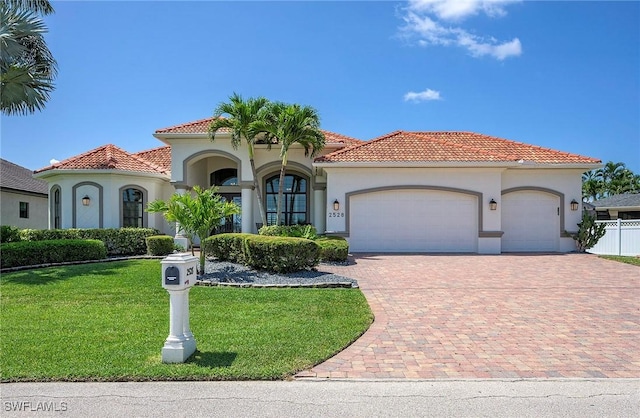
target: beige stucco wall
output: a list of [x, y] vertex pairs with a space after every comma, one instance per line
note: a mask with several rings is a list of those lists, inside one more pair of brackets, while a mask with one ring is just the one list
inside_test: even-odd
[[[99, 227], [108, 228], [118, 228], [122, 226], [121, 203], [121, 189], [128, 186], [140, 188], [146, 190], [145, 207], [148, 202], [158, 199], [167, 199], [173, 192], [173, 188], [166, 179], [141, 175], [103, 172], [94, 172], [90, 173], [63, 173], [45, 178], [49, 183], [50, 194], [54, 187], [59, 186], [61, 190], [61, 228], [95, 228]], [[146, 227], [155, 228], [166, 234], [173, 234], [173, 228], [166, 223], [161, 214], [146, 214]], [[91, 205], [83, 206], [81, 200], [85, 195], [91, 198]], [[49, 225], [53, 226], [52, 217], [53, 206], [49, 205], [48, 213]]]
[[[0, 224], [15, 226], [22, 229], [47, 229], [48, 221], [47, 197], [43, 197], [31, 194], [16, 192], [3, 189], [0, 193], [0, 199], [1, 215]], [[20, 202], [29, 202], [29, 218], [20, 218]]]

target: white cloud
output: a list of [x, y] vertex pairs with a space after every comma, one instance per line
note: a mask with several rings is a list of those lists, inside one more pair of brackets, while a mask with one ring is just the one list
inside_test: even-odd
[[410, 91], [404, 95], [404, 101], [420, 102], [424, 101], [441, 100], [440, 92], [431, 89], [427, 89], [421, 92], [416, 92]]
[[467, 49], [471, 55], [476, 57], [489, 56], [501, 60], [522, 54], [522, 46], [519, 39], [515, 38], [510, 41], [501, 42], [491, 37], [484, 37], [473, 34], [461, 27], [453, 27], [440, 21], [461, 21], [470, 16], [477, 14], [481, 11], [489, 17], [501, 17], [506, 15], [505, 6], [520, 1], [514, 0], [411, 0], [408, 7], [403, 10], [404, 14], [402, 18], [405, 24], [399, 30], [401, 36], [424, 47], [431, 45], [448, 46], [457, 46]]
[[54, 158], [49, 161], [50, 165], [53, 165], [59, 163], [60, 161]]

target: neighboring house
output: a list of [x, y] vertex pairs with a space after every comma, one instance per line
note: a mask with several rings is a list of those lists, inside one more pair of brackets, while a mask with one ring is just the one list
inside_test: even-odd
[[[582, 210], [572, 210], [571, 202], [581, 201], [581, 173], [601, 166], [600, 160], [479, 134], [464, 132], [406, 132], [398, 131], [367, 142], [325, 131], [327, 142], [323, 155], [313, 160], [304, 156], [301, 146], [290, 149], [285, 188], [284, 216], [289, 223], [311, 223], [322, 233], [346, 236], [353, 252], [463, 252], [495, 254], [502, 252], [522, 251], [568, 252], [576, 248], [568, 233], [577, 229]], [[228, 132], [220, 132], [213, 143], [209, 138], [207, 130], [211, 118], [156, 130], [154, 136], [167, 146], [132, 154], [110, 144], [37, 171], [35, 177], [48, 181], [50, 196], [58, 196], [56, 205], [50, 206], [50, 225], [64, 227], [106, 227], [137, 226], [154, 227], [173, 235], [173, 231], [158, 214], [148, 214], [142, 210], [150, 200], [168, 198], [173, 192], [184, 193], [196, 184], [205, 187], [216, 185], [224, 197], [240, 204], [243, 215], [229, 220], [229, 229], [255, 233], [261, 219], [253, 188], [252, 173], [244, 145], [234, 151]], [[278, 146], [256, 145], [255, 161], [269, 223], [275, 220], [280, 163]]]
[[615, 195], [594, 201], [592, 204], [595, 208], [597, 215], [597, 219], [602, 220], [611, 220], [620, 219], [625, 220], [636, 219], [640, 219], [640, 193], [634, 194], [623, 194]]
[[48, 196], [48, 185], [46, 181], [33, 178], [33, 171], [0, 158], [0, 224], [13, 226], [23, 229], [46, 229], [48, 225], [48, 212], [47, 208]]

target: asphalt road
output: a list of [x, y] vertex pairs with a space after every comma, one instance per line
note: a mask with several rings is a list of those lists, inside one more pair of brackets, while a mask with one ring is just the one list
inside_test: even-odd
[[70, 383], [13, 383], [0, 385], [1, 409], [0, 415], [4, 417], [14, 416], [117, 417], [167, 416], [192, 417], [424, 417], [640, 417], [640, 379], [587, 379], [503, 380], [485, 380], [302, 380], [270, 382], [148, 382]]

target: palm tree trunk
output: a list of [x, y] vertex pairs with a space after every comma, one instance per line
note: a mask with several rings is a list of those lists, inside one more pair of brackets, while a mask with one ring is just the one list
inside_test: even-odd
[[253, 183], [255, 190], [261, 218], [263, 225], [267, 226], [266, 213], [264, 209], [264, 205], [262, 199], [262, 195], [257, 176], [256, 172], [255, 163], [253, 156], [253, 151], [251, 148], [250, 153], [250, 163], [252, 171], [253, 179]]
[[284, 157], [281, 167], [279, 178], [279, 185], [277, 205], [277, 216], [276, 225], [281, 225], [281, 219], [283, 203], [284, 190], [284, 186], [286, 167], [286, 157]]

